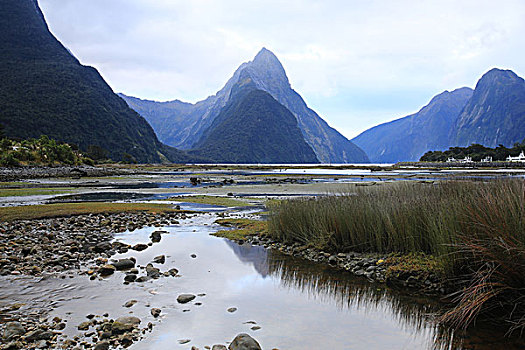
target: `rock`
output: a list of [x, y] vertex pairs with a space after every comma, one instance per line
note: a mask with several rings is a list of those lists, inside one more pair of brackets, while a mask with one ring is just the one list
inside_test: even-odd
[[223, 345], [217, 344], [215, 345], [213, 345], [211, 349], [212, 350], [227, 350], [227, 347]]
[[178, 276], [176, 275], [180, 272], [175, 268], [172, 268], [168, 270], [168, 274], [172, 276], [173, 277]]
[[153, 260], [154, 263], [160, 264], [164, 264], [165, 262], [165, 255], [162, 255], [155, 257]]
[[85, 321], [78, 325], [78, 330], [80, 330], [84, 331], [89, 329], [89, 328], [92, 324], [92, 322], [90, 321]]
[[138, 317], [132, 316], [124, 316], [116, 319], [115, 322], [119, 322], [124, 324], [128, 324], [137, 325], [141, 323], [141, 321]]
[[159, 269], [154, 267], [150, 264], [149, 263], [146, 267], [146, 273], [148, 277], [156, 279], [160, 277], [160, 271]]
[[180, 339], [182, 340], [178, 340], [179, 344], [186, 344], [190, 342], [192, 340], [188, 339]]
[[196, 296], [192, 294], [182, 294], [177, 297], [177, 301], [182, 304], [188, 303], [196, 298]]
[[157, 308], [152, 308], [151, 311], [152, 316], [156, 318], [160, 316], [161, 312], [161, 309]]
[[132, 250], [141, 251], [142, 251], [148, 248], [149, 246], [146, 244], [138, 243], [140, 244], [137, 244], [131, 247]]
[[124, 276], [124, 281], [127, 282], [132, 282], [136, 281], [137, 277], [135, 274], [128, 273], [130, 274], [126, 274], [125, 278]]
[[112, 249], [110, 242], [103, 242], [96, 244], [93, 249], [93, 251], [97, 253], [101, 253]]
[[48, 331], [45, 331], [41, 329], [37, 329], [28, 333], [24, 336], [24, 340], [31, 342], [41, 340], [49, 340], [53, 337], [53, 333]]
[[48, 347], [48, 342], [45, 340], [40, 340], [36, 342], [35, 345], [37, 349], [44, 349]]
[[3, 335], [3, 339], [8, 340], [10, 340], [16, 337], [21, 336], [26, 332], [24, 327], [23, 327], [21, 323], [17, 322], [9, 322], [7, 323], [6, 323]]
[[237, 311], [237, 308], [235, 307], [231, 307], [226, 310], [230, 313], [233, 313]]
[[258, 342], [253, 338], [249, 335], [244, 333], [241, 333], [234, 338], [230, 345], [228, 349], [231, 350], [262, 350]]
[[197, 258], [197, 255], [195, 254], [191, 254], [191, 256], [190, 254], [191, 258]]
[[126, 348], [133, 344], [133, 339], [130, 335], [126, 334], [123, 335], [123, 336], [119, 338], [119, 343], [125, 348]]
[[336, 265], [337, 263], [337, 257], [334, 255], [333, 255], [329, 257], [328, 262], [331, 265]]
[[114, 266], [110, 264], [106, 264], [106, 265], [101, 266], [98, 271], [100, 275], [104, 276], [108, 276], [114, 273], [116, 270], [115, 266]]
[[150, 238], [152, 242], [156, 243], [160, 242], [161, 238], [161, 231], [155, 231], [151, 233]]
[[151, 279], [151, 277], [147, 276], [141, 276], [137, 278], [136, 278], [135, 282], [142, 283], [140, 282], [145, 282]]
[[5, 350], [14, 350], [23, 349], [23, 345], [22, 343], [17, 341], [14, 341], [0, 347], [0, 349]]
[[118, 259], [120, 260], [111, 263], [118, 271], [130, 269], [134, 268], [135, 264], [135, 263], [133, 260], [129, 259]]
[[105, 341], [101, 341], [103, 342], [99, 342], [95, 345], [94, 350], [108, 350], [110, 345], [109, 342]]
[[252, 329], [250, 330], [256, 331], [262, 328], [259, 326], [254, 326], [250, 328]]
[[111, 328], [112, 334], [116, 335], [117, 334], [121, 334], [132, 331], [141, 321], [139, 318], [132, 316], [125, 316], [117, 319], [111, 324]]
[[123, 306], [128, 308], [131, 307], [137, 303], [137, 300], [130, 300], [126, 302]]

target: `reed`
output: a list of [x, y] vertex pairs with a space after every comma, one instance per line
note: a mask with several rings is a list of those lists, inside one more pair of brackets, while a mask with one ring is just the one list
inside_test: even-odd
[[432, 255], [442, 262], [445, 277], [456, 283], [459, 291], [456, 296], [456, 307], [443, 315], [443, 320], [457, 327], [466, 327], [481, 313], [498, 311], [509, 324], [509, 330], [525, 329], [525, 181], [517, 179], [485, 182], [452, 181], [429, 184], [402, 182], [379, 186], [356, 187], [350, 191], [316, 198], [290, 200], [271, 206], [269, 218], [269, 234], [275, 239], [290, 243], [297, 242], [330, 252], [346, 252], [351, 251], [407, 254], [412, 253], [422, 253]]

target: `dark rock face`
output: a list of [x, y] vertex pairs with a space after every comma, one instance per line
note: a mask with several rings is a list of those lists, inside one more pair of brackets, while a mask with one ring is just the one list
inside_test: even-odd
[[296, 118], [282, 105], [266, 92], [256, 89], [250, 79], [246, 78], [242, 85], [236, 86], [238, 88], [232, 94], [230, 101], [216, 118], [208, 130], [203, 134], [202, 139], [195, 145], [196, 149], [190, 153], [224, 163], [317, 163], [318, 159], [310, 146], [305, 142], [301, 132], [298, 127]]
[[113, 160], [120, 160], [131, 157], [140, 162], [160, 162], [159, 153], [174, 161], [184, 161], [184, 153], [161, 144], [147, 121], [127, 106], [125, 102], [115, 94], [99, 74], [96, 69], [82, 65], [50, 32], [36, 0], [5, 0], [0, 3], [0, 40], [2, 44], [0, 55], [0, 104], [2, 108], [0, 115], [0, 122], [4, 127], [6, 136], [24, 138], [37, 138], [44, 134], [58, 140], [76, 144], [86, 152], [92, 145], [104, 149]]
[[249, 335], [244, 333], [241, 333], [234, 338], [228, 349], [231, 350], [261, 350], [261, 348], [258, 342], [253, 338]]
[[264, 47], [256, 56], [253, 61], [242, 64], [219, 92], [215, 95], [195, 104], [189, 104], [177, 100], [163, 103], [143, 100], [127, 96], [121, 95], [129, 105], [143, 116], [150, 122], [160, 139], [170, 145], [186, 150], [194, 148], [232, 97], [232, 89], [246, 78], [250, 78], [256, 89], [267, 92], [294, 115], [297, 120], [297, 124], [306, 142], [313, 150], [318, 161], [328, 163], [368, 162], [368, 158], [362, 150], [331, 127], [318, 115], [308, 107], [299, 94], [292, 89], [283, 67], [275, 55]]
[[488, 72], [478, 81], [472, 97], [468, 102], [453, 126], [450, 136], [451, 146], [468, 146], [473, 143], [481, 144], [488, 147], [495, 147], [501, 144], [508, 147], [517, 142], [521, 142], [525, 137], [525, 81], [510, 70], [493, 69]]
[[417, 161], [426, 152], [430, 150], [445, 150], [450, 146], [449, 137], [451, 127], [455, 122], [465, 105], [472, 95], [472, 90], [468, 88], [461, 88], [450, 92], [446, 91], [436, 96], [424, 107], [417, 113], [387, 123], [381, 124], [365, 131], [351, 140], [366, 152], [372, 162], [383, 163], [393, 163], [401, 161]]

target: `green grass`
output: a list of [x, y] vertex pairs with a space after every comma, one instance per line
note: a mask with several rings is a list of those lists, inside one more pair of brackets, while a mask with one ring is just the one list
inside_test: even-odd
[[160, 204], [136, 203], [116, 203], [94, 202], [82, 202], [80, 203], [64, 203], [40, 205], [9, 207], [4, 207], [0, 208], [0, 221], [27, 220], [60, 217], [65, 217], [75, 215], [89, 214], [133, 212], [163, 213], [168, 212], [176, 212], [179, 210], [173, 209], [170, 205]]
[[258, 235], [265, 235], [268, 233], [268, 229], [267, 222], [258, 220], [244, 219], [219, 219], [214, 222], [222, 226], [236, 228], [231, 230], [221, 230], [217, 232], [212, 234], [214, 236], [226, 238], [233, 240], [238, 240], [245, 239], [249, 236]]
[[76, 188], [66, 188], [62, 187], [60, 188], [16, 188], [18, 189], [11, 188], [7, 189], [3, 188], [0, 188], [0, 197], [21, 196], [45, 195], [51, 195], [67, 193], [71, 193]]
[[213, 205], [229, 207], [249, 206], [254, 205], [242, 200], [240, 200], [227, 197], [214, 196], [200, 195], [195, 196], [182, 196], [172, 197], [167, 200], [171, 200], [192, 203], [206, 204]]
[[[454, 283], [459, 291], [454, 309], [444, 315], [443, 320], [459, 327], [466, 327], [480, 314], [493, 315], [496, 309], [512, 330], [525, 328], [525, 182], [521, 179], [485, 182], [450, 181], [431, 184], [408, 182], [393, 183], [381, 186], [355, 187], [354, 193], [334, 195], [311, 199], [296, 199], [270, 205], [269, 234], [275, 239], [290, 243], [297, 242], [330, 252], [346, 252], [351, 251], [385, 253], [413, 256], [408, 260], [398, 259], [394, 262], [398, 269], [413, 269], [419, 264], [422, 269], [439, 270]], [[414, 256], [426, 256], [423, 260], [414, 260]]]

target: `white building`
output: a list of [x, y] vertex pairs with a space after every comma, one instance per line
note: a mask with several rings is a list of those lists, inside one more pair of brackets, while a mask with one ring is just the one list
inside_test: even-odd
[[516, 157], [513, 157], [509, 155], [506, 160], [510, 162], [525, 162], [525, 155], [523, 151]]
[[484, 158], [480, 161], [483, 163], [489, 163], [493, 161], [493, 160], [492, 156], [488, 156]]

